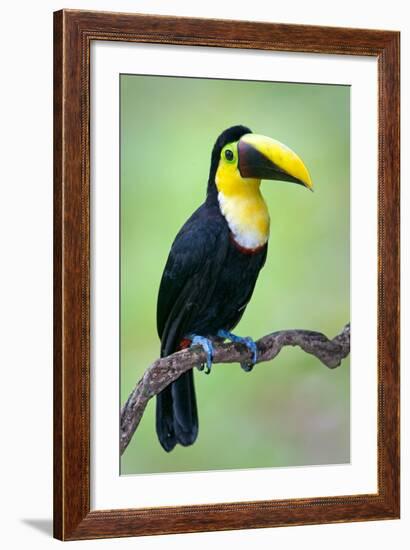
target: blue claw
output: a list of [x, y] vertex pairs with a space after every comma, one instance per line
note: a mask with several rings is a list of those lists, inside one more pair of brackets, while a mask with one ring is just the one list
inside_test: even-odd
[[209, 374], [211, 371], [214, 353], [213, 343], [207, 338], [197, 335], [193, 334], [188, 337], [191, 339], [191, 347], [196, 345], [200, 345], [203, 349], [207, 357], [207, 361], [205, 370], [205, 374]]
[[248, 348], [252, 355], [252, 363], [241, 363], [241, 367], [247, 372], [251, 371], [258, 358], [258, 350], [255, 342], [249, 337], [242, 337], [235, 335], [229, 331], [223, 330], [219, 330], [217, 334], [220, 338], [228, 339], [234, 342], [245, 344], [247, 348]]
[[244, 340], [245, 344], [252, 354], [252, 366], [257, 362], [258, 356], [258, 351], [256, 343], [249, 337], [244, 338]]

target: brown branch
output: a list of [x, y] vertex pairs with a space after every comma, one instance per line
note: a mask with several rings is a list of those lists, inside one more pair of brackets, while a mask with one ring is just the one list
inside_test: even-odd
[[[121, 412], [120, 433], [120, 449], [122, 454], [128, 445], [140, 421], [149, 400], [160, 392], [183, 373], [191, 368], [206, 363], [206, 355], [200, 346], [195, 346], [158, 359], [148, 367], [143, 376], [137, 384], [124, 405]], [[342, 360], [350, 353], [350, 322], [344, 328], [340, 334], [330, 340], [322, 333], [305, 330], [286, 330], [275, 332], [265, 336], [256, 342], [258, 350], [258, 363], [269, 361], [276, 357], [284, 346], [298, 346], [306, 352], [316, 357], [326, 366], [332, 369], [340, 365]], [[238, 343], [229, 343], [225, 344], [215, 344], [214, 363], [245, 363], [250, 360], [250, 352], [244, 344]]]

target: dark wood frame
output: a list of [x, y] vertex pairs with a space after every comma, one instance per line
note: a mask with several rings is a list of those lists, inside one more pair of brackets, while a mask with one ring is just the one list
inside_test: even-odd
[[[400, 36], [398, 32], [215, 20], [65, 10], [54, 13], [54, 355], [54, 536], [63, 540], [236, 529], [398, 518], [400, 505], [399, 486], [399, 50]], [[90, 45], [92, 40], [122, 41], [283, 51], [372, 56], [378, 59], [379, 117], [378, 230], [378, 494], [345, 495], [336, 497], [230, 503], [224, 504], [118, 510], [90, 510], [90, 335], [89, 231], [90, 223], [89, 197], [90, 193], [89, 104]]]

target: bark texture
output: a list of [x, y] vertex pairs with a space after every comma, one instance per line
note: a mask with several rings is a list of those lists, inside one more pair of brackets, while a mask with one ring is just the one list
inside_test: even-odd
[[[124, 452], [140, 422], [148, 401], [186, 371], [196, 366], [206, 363], [206, 355], [200, 346], [195, 346], [158, 359], [149, 366], [129, 396], [121, 411], [120, 434], [120, 446], [121, 454]], [[330, 340], [323, 333], [306, 330], [295, 329], [278, 331], [267, 335], [256, 341], [258, 352], [257, 364], [274, 359], [284, 346], [299, 346], [303, 351], [316, 357], [326, 366], [332, 369], [338, 367], [343, 359], [350, 353], [350, 323], [348, 323], [339, 334]], [[250, 360], [250, 352], [244, 344], [238, 343], [216, 343], [213, 363], [245, 363]]]

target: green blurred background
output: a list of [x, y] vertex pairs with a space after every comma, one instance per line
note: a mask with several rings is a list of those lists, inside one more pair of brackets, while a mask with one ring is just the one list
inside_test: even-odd
[[[349, 321], [350, 267], [349, 174], [350, 88], [345, 86], [120, 75], [121, 115], [121, 405], [146, 368], [160, 354], [155, 317], [157, 293], [164, 265], [176, 232], [204, 199], [213, 144], [221, 131], [234, 124], [245, 124], [254, 131], [282, 141], [300, 155], [310, 171], [315, 187], [314, 194], [295, 184], [268, 181], [262, 182], [262, 190], [271, 214], [271, 232], [267, 262], [259, 277], [252, 299], [235, 333], [258, 338], [272, 331], [288, 328], [307, 328], [333, 336]], [[286, 348], [274, 361], [259, 365], [250, 373], [244, 373], [238, 365], [215, 365], [210, 376], [196, 371], [195, 378], [199, 415], [199, 436], [194, 445], [187, 448], [178, 446], [169, 455], [161, 448], [155, 433], [155, 399], [151, 400], [136, 433], [121, 460], [121, 474], [344, 463], [350, 461], [350, 390], [349, 361], [345, 360], [339, 369], [330, 370], [297, 348]]]

